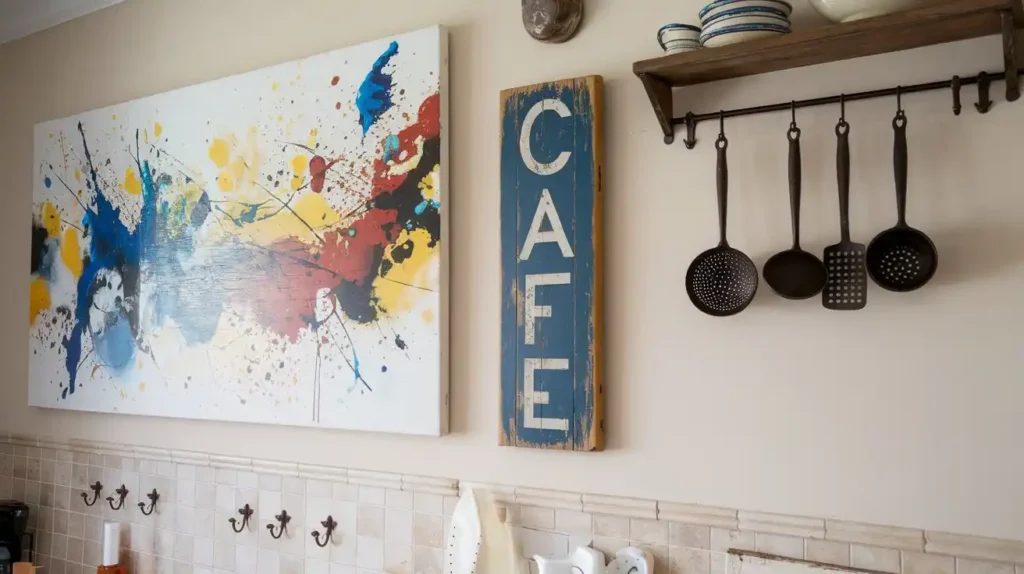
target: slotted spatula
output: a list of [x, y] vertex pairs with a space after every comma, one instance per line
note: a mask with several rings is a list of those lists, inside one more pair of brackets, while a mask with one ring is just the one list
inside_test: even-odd
[[828, 281], [822, 293], [822, 305], [828, 310], [861, 310], [867, 305], [867, 279], [865, 261], [865, 245], [851, 242], [849, 227], [850, 162], [849, 139], [850, 127], [843, 116], [836, 127], [838, 141], [837, 158], [837, 167], [841, 224], [841, 242], [825, 249], [823, 258], [828, 274]]

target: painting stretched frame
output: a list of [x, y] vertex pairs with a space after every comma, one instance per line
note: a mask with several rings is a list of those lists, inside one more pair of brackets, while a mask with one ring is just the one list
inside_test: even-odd
[[48, 408], [435, 435], [446, 433], [448, 424], [447, 46], [447, 31], [436, 26], [44, 123], [35, 126], [30, 309], [29, 405]]

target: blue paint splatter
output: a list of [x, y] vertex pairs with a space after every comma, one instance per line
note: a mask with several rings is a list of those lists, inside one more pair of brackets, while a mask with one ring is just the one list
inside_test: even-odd
[[51, 178], [47, 176], [47, 177], [44, 178], [44, 183], [45, 187], [49, 189], [50, 188], [52, 187], [52, 182]]
[[393, 86], [392, 74], [384, 72], [384, 68], [388, 65], [390, 61], [399, 52], [399, 44], [393, 40], [386, 51], [378, 58], [360, 86], [356, 99], [356, 106], [360, 114], [360, 120], [364, 136], [373, 124], [387, 111], [392, 107], [391, 90]]
[[424, 200], [415, 207], [414, 210], [417, 215], [422, 215], [428, 208], [428, 207], [436, 211], [440, 211], [440, 207], [439, 203], [433, 200]]
[[354, 381], [354, 385], [358, 385], [360, 379], [359, 360], [354, 348], [353, 346], [353, 365]]
[[399, 151], [400, 147], [400, 143], [398, 137], [392, 134], [387, 137], [384, 142], [383, 156], [383, 160], [385, 163], [391, 161]]

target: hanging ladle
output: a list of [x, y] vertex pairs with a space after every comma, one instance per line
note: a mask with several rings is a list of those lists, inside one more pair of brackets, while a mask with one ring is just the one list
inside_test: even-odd
[[793, 118], [786, 136], [789, 141], [789, 180], [793, 243], [793, 247], [789, 250], [781, 252], [770, 258], [764, 266], [763, 273], [765, 280], [774, 292], [783, 298], [798, 300], [808, 299], [820, 294], [827, 282], [827, 272], [823, 262], [814, 255], [801, 249], [800, 244], [800, 217], [802, 178], [800, 141], [801, 131], [796, 125], [795, 101], [791, 108]]
[[877, 285], [889, 291], [907, 292], [919, 289], [931, 280], [937, 269], [938, 257], [935, 245], [926, 234], [909, 226], [906, 221], [908, 155], [906, 130], [907, 126], [907, 117], [902, 107], [901, 90], [897, 89], [898, 111], [892, 123], [894, 132], [894, 168], [898, 215], [896, 226], [879, 234], [869, 245], [867, 251], [867, 267], [870, 275]]

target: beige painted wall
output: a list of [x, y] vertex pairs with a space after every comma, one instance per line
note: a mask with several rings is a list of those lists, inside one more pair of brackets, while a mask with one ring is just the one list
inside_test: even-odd
[[[1001, 104], [986, 117], [969, 110], [954, 119], [948, 93], [909, 96], [912, 222], [934, 234], [943, 263], [933, 285], [918, 294], [899, 296], [872, 289], [867, 311], [832, 315], [814, 304], [783, 303], [763, 288], [754, 306], [737, 319], [713, 320], [700, 316], [686, 300], [683, 282], [689, 259], [716, 241], [712, 128], [701, 127], [699, 149], [664, 145], [640, 84], [629, 72], [632, 60], [658, 55], [654, 34], [661, 23], [695, 13], [699, 0], [588, 0], [587, 24], [578, 38], [563, 46], [540, 45], [525, 36], [515, 0], [399, 0], [370, 2], [311, 0], [135, 0], [0, 48], [0, 224], [0, 254], [8, 272], [3, 274], [0, 427], [20, 431], [457, 477], [467, 479], [647, 497], [1024, 539], [1024, 367], [1019, 363], [1024, 346], [1024, 194], [1018, 181], [1024, 105]], [[434, 439], [45, 411], [26, 408], [26, 329], [32, 129], [33, 123], [440, 22], [451, 27], [452, 436]], [[498, 92], [502, 88], [585, 74], [603, 74], [607, 83], [608, 451], [602, 454], [570, 454], [497, 448], [499, 363]], [[999, 40], [989, 39], [713, 85], [677, 94], [678, 101], [701, 109], [750, 104], [946, 77], [1000, 67]], [[731, 239], [760, 263], [789, 243], [784, 136], [789, 118], [780, 115], [729, 122], [732, 180]], [[894, 221], [890, 120], [896, 104], [887, 101], [852, 104], [854, 238], [865, 242]], [[805, 247], [818, 251], [838, 238], [833, 129], [839, 110], [829, 108], [800, 114], [805, 140]], [[810, 9], [796, 0], [802, 18]]]

